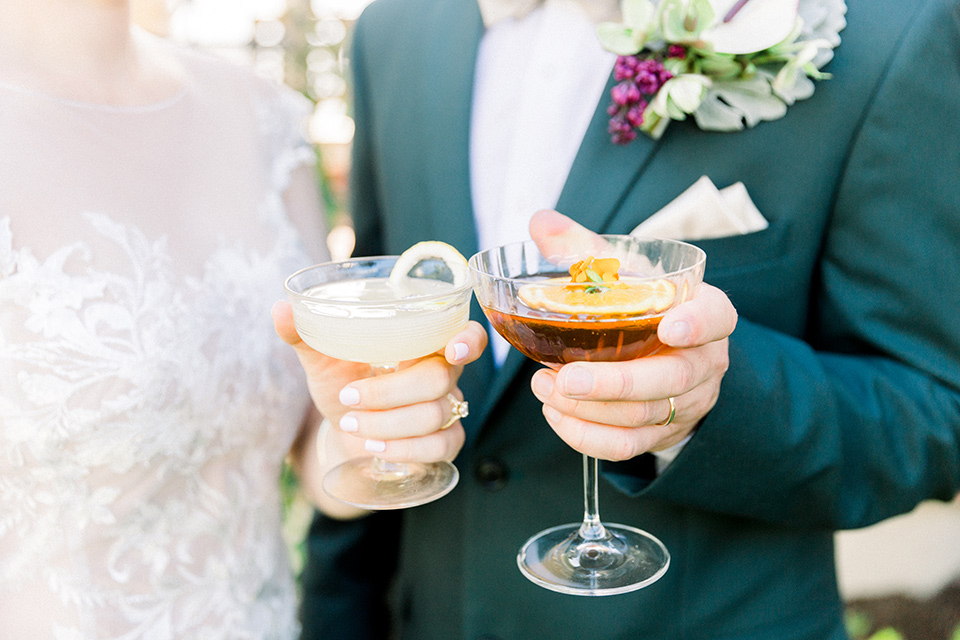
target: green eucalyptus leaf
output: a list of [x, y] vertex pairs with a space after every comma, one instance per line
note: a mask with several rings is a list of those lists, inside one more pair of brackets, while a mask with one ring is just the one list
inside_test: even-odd
[[891, 627], [885, 627], [870, 636], [868, 640], [904, 640], [904, 636], [895, 629]]
[[674, 76], [680, 75], [684, 73], [689, 73], [694, 59], [692, 56], [688, 56], [686, 59], [674, 58], [666, 58], [663, 62], [664, 67]]
[[872, 626], [872, 620], [870, 616], [860, 611], [848, 609], [845, 613], [844, 618], [844, 624], [848, 635], [855, 639], [862, 639], [868, 634]]
[[737, 61], [733, 55], [725, 54], [715, 54], [701, 59], [700, 63], [701, 73], [709, 76], [714, 79], [720, 79], [733, 78], [740, 75], [742, 70], [741, 64]]

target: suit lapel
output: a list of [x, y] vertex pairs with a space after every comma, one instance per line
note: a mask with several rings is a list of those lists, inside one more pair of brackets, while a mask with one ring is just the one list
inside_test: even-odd
[[426, 38], [423, 77], [428, 78], [431, 86], [425, 93], [421, 113], [426, 148], [424, 174], [431, 207], [427, 213], [429, 226], [435, 237], [454, 245], [468, 257], [478, 248], [474, 222], [470, 187], [469, 142], [473, 84], [478, 48], [483, 28], [476, 2], [447, 1], [433, 3], [431, 12], [424, 17]]
[[[449, 242], [468, 257], [477, 251], [478, 243], [474, 219], [470, 186], [469, 143], [473, 86], [478, 48], [483, 32], [483, 25], [476, 2], [447, 0], [433, 3], [430, 13], [423, 17], [425, 38], [424, 70], [422, 77], [428, 78], [431, 86], [424, 92], [421, 107], [423, 134], [425, 149], [423, 175], [430, 205], [424, 213], [430, 238]], [[470, 439], [481, 423], [477, 416], [484, 405], [496, 367], [489, 347], [477, 361], [469, 365], [471, 374], [460, 377], [459, 385], [464, 395], [472, 404], [472, 415], [463, 421]], [[473, 299], [471, 316], [480, 321], [483, 316], [478, 304]]]
[[573, 218], [586, 227], [599, 233], [606, 232], [610, 219], [618, 210], [622, 201], [632, 189], [652, 158], [659, 142], [641, 134], [630, 145], [622, 146], [613, 144], [607, 131], [609, 117], [606, 110], [614, 81], [611, 74], [607, 87], [590, 123], [558, 201], [557, 210]]

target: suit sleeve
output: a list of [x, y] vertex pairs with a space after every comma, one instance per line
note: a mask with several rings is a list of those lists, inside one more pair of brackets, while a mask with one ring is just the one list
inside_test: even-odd
[[607, 465], [607, 476], [623, 491], [707, 510], [795, 526], [837, 529], [861, 527], [906, 511], [925, 499], [948, 500], [960, 490], [960, 255], [960, 129], [956, 115], [960, 97], [960, 10], [954, 0], [929, 1], [907, 32], [878, 89], [853, 144], [824, 239], [807, 340], [799, 340], [742, 319], [730, 340], [730, 367], [722, 385], [720, 399], [695, 436], [660, 478], [645, 478], [623, 466]]
[[[339, 638], [355, 640], [382, 640], [389, 637], [391, 617], [387, 595], [396, 567], [402, 514], [388, 510], [350, 521], [338, 521], [317, 512], [309, 530], [306, 542], [306, 564], [303, 572], [301, 616], [303, 640]], [[366, 109], [362, 38], [364, 20], [357, 22], [353, 43], [354, 101], [356, 128], [351, 176], [352, 209], [357, 241], [354, 255], [377, 255], [380, 251], [376, 180], [369, 147], [369, 116]]]
[[302, 640], [341, 638], [353, 640], [384, 640], [390, 637], [391, 617], [387, 594], [396, 566], [400, 513], [387, 511], [374, 514], [360, 520], [338, 521], [317, 513], [310, 527], [306, 543], [307, 562], [302, 579], [303, 594], [300, 615], [302, 626]]

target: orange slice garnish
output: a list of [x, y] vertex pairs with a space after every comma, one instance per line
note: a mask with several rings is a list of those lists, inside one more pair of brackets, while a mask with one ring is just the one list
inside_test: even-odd
[[556, 278], [540, 283], [533, 283], [522, 286], [517, 293], [520, 300], [529, 308], [573, 315], [639, 315], [660, 313], [674, 305], [677, 285], [667, 279], [650, 280], [623, 278], [618, 281], [606, 282], [599, 286], [593, 283], [571, 283], [567, 278]]

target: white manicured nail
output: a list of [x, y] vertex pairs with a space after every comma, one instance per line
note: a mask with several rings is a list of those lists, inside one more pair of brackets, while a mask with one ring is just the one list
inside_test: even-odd
[[386, 445], [386, 441], [374, 440], [366, 440], [365, 444], [365, 448], [367, 451], [377, 453], [385, 451]]
[[354, 432], [358, 431], [358, 422], [356, 418], [350, 415], [346, 415], [341, 418], [339, 425], [341, 430], [347, 432]]
[[455, 343], [453, 349], [454, 347], [454, 352], [455, 360], [458, 361], [465, 359], [469, 353], [469, 348], [467, 344], [463, 343]]
[[359, 404], [360, 400], [359, 393], [355, 388], [347, 386], [342, 389], [339, 394], [339, 401], [346, 406], [353, 406]]

